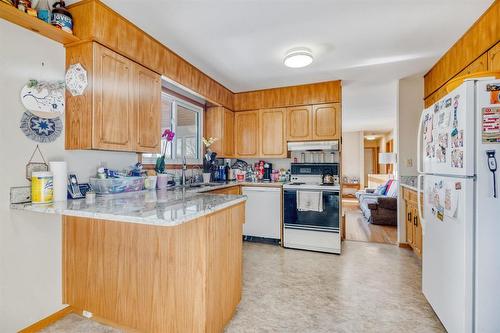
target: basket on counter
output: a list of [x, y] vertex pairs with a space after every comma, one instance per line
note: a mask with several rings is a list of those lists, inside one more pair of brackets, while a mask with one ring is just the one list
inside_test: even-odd
[[119, 193], [139, 191], [143, 190], [144, 186], [144, 177], [124, 177], [122, 178], [108, 178], [104, 179], [94, 178], [90, 178], [90, 184], [93, 190], [98, 194], [114, 194]]

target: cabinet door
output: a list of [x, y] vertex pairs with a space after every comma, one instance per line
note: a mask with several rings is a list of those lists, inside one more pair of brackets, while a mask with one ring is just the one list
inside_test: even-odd
[[135, 72], [135, 86], [136, 124], [137, 141], [136, 152], [145, 152], [160, 153], [161, 129], [161, 80], [159, 75], [139, 65], [134, 64]]
[[332, 104], [313, 105], [313, 140], [325, 140], [340, 139], [340, 104], [336, 103]]
[[259, 131], [259, 111], [247, 111], [243, 112], [235, 112], [235, 152], [237, 157], [258, 157], [259, 137], [258, 138]]
[[224, 108], [223, 113], [223, 126], [222, 145], [223, 149], [222, 150], [223, 157], [234, 157], [234, 118], [235, 120], [234, 112]]
[[133, 63], [129, 60], [98, 44], [94, 43], [94, 87], [93, 148], [97, 149], [131, 151], [135, 150], [134, 125], [135, 121], [133, 83]]
[[211, 137], [219, 139], [210, 146], [212, 151], [217, 153], [218, 155], [222, 157], [223, 151], [223, 140], [224, 132], [223, 134], [224, 120], [223, 116], [224, 108], [222, 107], [210, 107], [206, 109], [204, 123], [205, 121], [205, 132], [204, 136], [207, 138]]
[[312, 140], [312, 106], [300, 106], [298, 107], [290, 107], [286, 109], [286, 129], [287, 137], [286, 135], [288, 141], [297, 141]]
[[491, 71], [500, 71], [500, 43], [498, 43], [488, 51], [488, 70]]
[[285, 135], [285, 123], [286, 109], [264, 109], [260, 111], [260, 157], [286, 157], [287, 153]]
[[485, 53], [469, 65], [456, 76], [456, 77], [460, 77], [460, 76], [472, 74], [480, 72], [487, 71], [488, 69], [488, 57], [487, 53]]
[[406, 203], [405, 207], [406, 219], [406, 233], [407, 243], [413, 247], [414, 240], [413, 235], [413, 209], [412, 205], [407, 202]]

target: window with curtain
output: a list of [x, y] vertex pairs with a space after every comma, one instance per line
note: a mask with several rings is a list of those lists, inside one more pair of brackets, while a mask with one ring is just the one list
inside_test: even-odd
[[[166, 163], [174, 164], [181, 163], [184, 156], [188, 164], [202, 164], [202, 145], [201, 141], [202, 135], [202, 116], [203, 108], [166, 93], [162, 92], [161, 99], [161, 111], [162, 115], [161, 124], [161, 134], [167, 129], [172, 130], [175, 134], [173, 141], [169, 143], [162, 137], [161, 148], [163, 152], [166, 148]], [[143, 164], [155, 164], [160, 154], [143, 154]]]

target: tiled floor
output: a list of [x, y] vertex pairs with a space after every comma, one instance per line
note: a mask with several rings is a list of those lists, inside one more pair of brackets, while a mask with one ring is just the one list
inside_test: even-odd
[[[344, 242], [342, 256], [303, 251], [283, 249], [277, 246], [249, 243], [244, 243], [244, 287], [242, 300], [233, 319], [226, 328], [226, 333], [241, 332], [298, 332], [302, 333], [337, 332], [391, 332], [420, 333], [443, 332], [445, 331], [420, 291], [421, 272], [419, 260], [410, 251], [390, 245], [358, 242]], [[48, 333], [77, 332], [113, 333], [120, 332], [71, 314], [42, 332]]]
[[358, 203], [358, 199], [342, 199], [342, 205], [346, 218], [346, 239], [348, 240], [383, 243], [392, 244], [397, 244], [397, 227], [395, 226], [374, 225], [367, 222], [363, 216]]

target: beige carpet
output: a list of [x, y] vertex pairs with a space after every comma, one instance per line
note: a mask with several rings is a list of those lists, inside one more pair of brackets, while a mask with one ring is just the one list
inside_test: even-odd
[[[244, 284], [242, 300], [233, 319], [226, 328], [226, 333], [266, 332], [307, 333], [340, 332], [428, 333], [445, 331], [421, 292], [421, 273], [420, 262], [412, 252], [392, 245], [360, 242], [344, 242], [342, 256], [303, 251], [284, 249], [276, 246], [251, 243], [244, 243]], [[75, 315], [70, 315], [43, 331], [44, 333], [88, 332], [103, 333], [119, 331], [93, 322]]]

